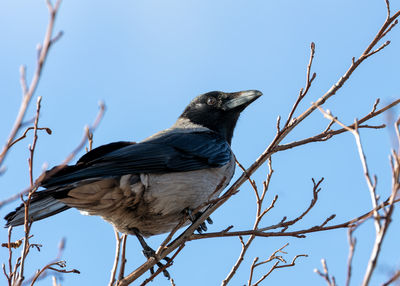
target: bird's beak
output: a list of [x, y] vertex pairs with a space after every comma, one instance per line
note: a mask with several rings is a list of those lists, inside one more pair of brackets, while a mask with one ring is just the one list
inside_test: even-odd
[[225, 100], [222, 105], [222, 109], [226, 111], [235, 109], [236, 110], [241, 111], [243, 110], [250, 104], [262, 95], [262, 92], [261, 92], [257, 90], [246, 90], [248, 91], [243, 91], [232, 93], [228, 93], [226, 94], [227, 96]]

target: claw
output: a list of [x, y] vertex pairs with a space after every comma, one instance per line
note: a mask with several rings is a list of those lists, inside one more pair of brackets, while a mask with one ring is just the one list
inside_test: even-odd
[[[132, 232], [135, 234], [139, 241], [143, 249], [143, 253], [146, 258], [149, 259], [152, 257], [156, 258], [156, 254], [154, 250], [147, 244], [141, 234], [140, 234], [139, 230], [135, 229], [132, 229]], [[170, 280], [170, 275], [166, 269], [164, 269], [163, 272], [164, 276], [169, 280]], [[161, 268], [165, 266], [163, 263], [159, 262], [156, 263], [159, 268]], [[172, 260], [168, 257], [163, 258], [167, 263], [171, 261]], [[153, 275], [155, 272], [153, 267], [150, 268], [150, 273]]]
[[200, 226], [203, 231], [207, 231], [208, 228], [207, 227], [205, 222], [204, 221], [201, 225], [200, 223]]
[[[169, 272], [165, 269], [162, 271], [164, 276], [169, 280], [171, 279]], [[160, 269], [161, 268], [165, 266], [165, 265], [159, 262], [158, 261], [157, 265]]]
[[[204, 213], [200, 211], [193, 215], [193, 211], [191, 209], [187, 208], [183, 210], [188, 216], [190, 221], [193, 223]], [[206, 220], [207, 221], [200, 224], [199, 227], [195, 230], [200, 234], [208, 230], [208, 228], [206, 224], [206, 222], [210, 224], [213, 224], [213, 222], [211, 218], [209, 216]]]
[[195, 221], [197, 217], [194, 217], [193, 214], [192, 210], [188, 208], [187, 208], [183, 211], [186, 212], [189, 217], [190, 221], [193, 222]]

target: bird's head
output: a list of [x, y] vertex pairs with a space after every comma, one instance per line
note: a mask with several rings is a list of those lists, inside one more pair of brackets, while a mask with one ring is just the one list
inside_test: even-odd
[[237, 121], [241, 112], [250, 104], [263, 94], [257, 90], [246, 90], [248, 91], [243, 91], [231, 93], [216, 91], [209, 92], [198, 96], [191, 101], [182, 114], [180, 118], [186, 119], [194, 123], [208, 128], [222, 135], [230, 144]]

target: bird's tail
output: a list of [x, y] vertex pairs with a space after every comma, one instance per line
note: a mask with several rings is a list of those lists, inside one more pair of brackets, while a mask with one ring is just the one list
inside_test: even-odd
[[[35, 193], [29, 205], [28, 213], [29, 221], [37, 221], [56, 214], [70, 208], [65, 204], [51, 196], [45, 191]], [[21, 204], [16, 210], [6, 215], [4, 218], [7, 222], [6, 223], [6, 227], [10, 226], [14, 226], [23, 225], [25, 220], [25, 209], [24, 204]]]

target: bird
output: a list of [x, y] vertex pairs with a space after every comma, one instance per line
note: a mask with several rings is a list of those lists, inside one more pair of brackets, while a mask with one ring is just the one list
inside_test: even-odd
[[[172, 126], [149, 137], [138, 143], [123, 141], [115, 142], [98, 147], [88, 152], [79, 159], [76, 164], [62, 167], [55, 167], [38, 178], [38, 185], [44, 189], [33, 193], [29, 206], [29, 221], [38, 221], [74, 207], [85, 215], [97, 215], [113, 225], [119, 232], [137, 236], [145, 251], [152, 252], [143, 238], [168, 232], [175, 228], [185, 216], [190, 215], [186, 225], [195, 219], [191, 215], [194, 210], [205, 207], [208, 202], [218, 197], [221, 192], [229, 183], [234, 175], [235, 165], [235, 157], [231, 149], [231, 142], [236, 124], [242, 111], [263, 94], [257, 90], [246, 90], [232, 93], [217, 91], [205, 93], [194, 98]], [[23, 225], [25, 220], [24, 204], [5, 216], [6, 227]]]

